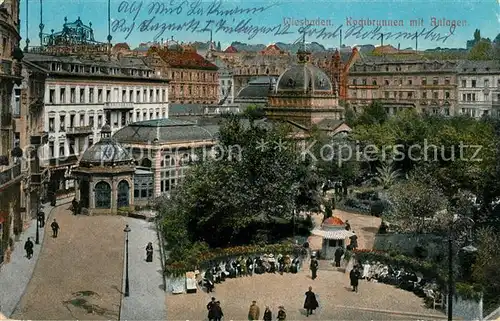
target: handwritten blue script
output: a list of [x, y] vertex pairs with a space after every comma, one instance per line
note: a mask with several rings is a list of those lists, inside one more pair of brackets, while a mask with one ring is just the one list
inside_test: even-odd
[[[266, 20], [259, 15], [278, 5], [272, 4], [255, 7], [233, 6], [229, 8], [223, 6], [228, 3], [218, 0], [210, 2], [180, 0], [171, 0], [163, 2], [155, 1], [146, 4], [142, 1], [122, 1], [118, 7], [118, 14], [126, 16], [114, 20], [112, 24], [112, 33], [125, 33], [125, 41], [133, 32], [154, 33], [154, 42], [165, 36], [167, 32], [179, 32], [204, 33], [209, 32], [242, 35], [246, 36], [249, 41], [261, 35], [268, 35], [279, 36], [296, 34], [301, 37], [304, 33], [309, 39], [328, 40], [338, 38], [342, 29], [344, 38], [378, 40], [382, 39], [390, 40], [422, 38], [426, 40], [445, 43], [455, 32], [455, 25], [451, 26], [448, 30], [444, 29], [445, 33], [441, 33], [438, 26], [429, 29], [425, 28], [402, 31], [385, 31], [382, 26], [370, 27], [359, 25], [344, 27], [343, 25], [323, 27], [308, 25], [299, 27], [287, 24], [264, 25], [258, 21]], [[180, 22], [172, 22], [173, 17], [181, 17], [186, 19]]]

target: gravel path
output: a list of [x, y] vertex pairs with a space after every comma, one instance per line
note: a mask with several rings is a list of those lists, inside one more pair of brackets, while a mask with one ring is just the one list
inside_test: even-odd
[[18, 319], [72, 320], [71, 319], [97, 320], [101, 319], [112, 320], [118, 320], [121, 292], [123, 264], [124, 229], [125, 223], [123, 217], [111, 216], [75, 216], [70, 213], [69, 206], [56, 207], [52, 214], [58, 221], [61, 228], [58, 238], [52, 238], [50, 233], [46, 233], [42, 250], [37, 266], [26, 292], [12, 317]]
[[[166, 320], [165, 294], [163, 287], [162, 269], [161, 265], [158, 238], [153, 224], [142, 220], [126, 218], [126, 222], [131, 229], [129, 236], [129, 274], [130, 296], [122, 299], [120, 319], [125, 320]], [[153, 262], [145, 262], [145, 249], [148, 242], [153, 242], [154, 254]]]
[[167, 295], [166, 302], [168, 309], [168, 320], [205, 320], [207, 316], [206, 305], [213, 295], [220, 301], [226, 320], [246, 320], [249, 306], [252, 300], [256, 300], [262, 311], [265, 305], [269, 305], [275, 314], [279, 305], [284, 305], [287, 310], [288, 320], [306, 320], [305, 312], [302, 308], [304, 301], [304, 294], [310, 285], [317, 295], [320, 306], [315, 315], [309, 317], [310, 320], [384, 320], [391, 318], [397, 320], [410, 319], [419, 320], [441, 319], [444, 315], [438, 312], [425, 308], [422, 299], [409, 292], [379, 283], [368, 282], [361, 280], [358, 293], [353, 293], [350, 288], [348, 276], [342, 273], [334, 271], [318, 271], [318, 280], [311, 280], [308, 271], [304, 270], [297, 274], [266, 274], [227, 280], [223, 283], [216, 285], [215, 292], [210, 294], [199, 291], [195, 294]]
[[[44, 236], [44, 228], [39, 228], [39, 235], [40, 245], [35, 243], [33, 256], [29, 261], [26, 257], [26, 253], [24, 249], [24, 244], [29, 236], [34, 244], [36, 237], [36, 218], [29, 223], [29, 227], [21, 234], [19, 241], [15, 243], [13, 251], [11, 255], [11, 261], [8, 263], [4, 262], [3, 266], [0, 269], [0, 300], [0, 312], [7, 316], [11, 315], [25, 292], [29, 282], [33, 274], [43, 244]], [[51, 211], [54, 208], [48, 203], [41, 208], [45, 213], [46, 220], [49, 220]], [[71, 198], [59, 200], [58, 205], [65, 204], [71, 201]]]

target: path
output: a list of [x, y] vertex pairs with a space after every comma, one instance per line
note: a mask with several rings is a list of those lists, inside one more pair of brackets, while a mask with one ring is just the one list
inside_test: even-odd
[[[0, 270], [0, 303], [0, 312], [7, 316], [11, 315], [20, 301], [24, 293], [33, 274], [37, 261], [38, 261], [44, 238], [44, 228], [39, 228], [39, 236], [40, 244], [35, 244], [34, 249], [33, 257], [29, 260], [26, 257], [26, 253], [24, 249], [24, 244], [29, 236], [34, 244], [36, 237], [36, 218], [29, 223], [29, 227], [21, 234], [19, 241], [15, 242], [14, 249], [11, 255], [11, 259], [9, 263], [4, 262]], [[53, 208], [48, 202], [42, 209], [45, 213], [46, 220], [49, 221], [51, 212]], [[71, 201], [71, 198], [66, 198], [58, 201], [58, 205], [65, 204]]]
[[124, 231], [125, 223], [124, 217], [110, 216], [75, 216], [70, 213], [69, 206], [56, 207], [52, 214], [57, 220], [61, 228], [58, 238], [52, 238], [50, 233], [46, 233], [42, 250], [34, 273], [26, 292], [12, 317], [16, 319], [30, 319], [73, 320], [78, 319], [93, 320], [104, 319], [109, 320], [118, 319], [121, 296], [123, 261]]
[[[349, 277], [343, 273], [319, 270], [317, 279], [313, 281], [304, 270], [296, 274], [266, 274], [227, 280], [220, 284], [216, 284], [214, 293], [209, 294], [199, 291], [194, 294], [167, 295], [166, 302], [168, 309], [168, 320], [207, 320], [206, 305], [212, 296], [220, 300], [226, 320], [246, 320], [249, 306], [253, 299], [257, 301], [262, 313], [266, 304], [271, 306], [275, 318], [278, 305], [284, 305], [287, 311], [287, 320], [415, 320], [438, 320], [447, 318], [442, 313], [423, 307], [423, 300], [412, 293], [385, 284], [364, 281], [360, 281], [359, 293], [353, 293], [349, 285]], [[313, 291], [317, 294], [320, 306], [317, 314], [306, 318], [303, 308], [304, 294], [309, 286], [313, 286]]]
[[[125, 320], [166, 320], [165, 294], [163, 287], [163, 281], [158, 238], [153, 224], [142, 220], [127, 218], [126, 221], [131, 229], [129, 233], [129, 274], [130, 296], [122, 299], [120, 319]], [[145, 261], [145, 249], [148, 242], [153, 242], [154, 254], [153, 262], [149, 263]]]

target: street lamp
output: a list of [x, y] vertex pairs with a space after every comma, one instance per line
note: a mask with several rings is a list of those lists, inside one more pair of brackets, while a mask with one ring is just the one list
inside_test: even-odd
[[[450, 231], [448, 239], [448, 301], [448, 321], [453, 321], [453, 297], [454, 291], [453, 268], [453, 244], [454, 240], [453, 236], [455, 231], [455, 225], [462, 223], [468, 223], [471, 230], [475, 223], [471, 218], [467, 217], [458, 217], [452, 221], [450, 225]], [[478, 251], [473, 245], [468, 245], [460, 249], [467, 252], [472, 253]], [[468, 237], [468, 240], [471, 241], [472, 239]]]
[[124, 231], [126, 235], [126, 268], [125, 285], [125, 289], [124, 296], [127, 297], [128, 297], [130, 293], [129, 288], [129, 266], [128, 262], [129, 250], [129, 241], [128, 234], [131, 230], [129, 226], [130, 225], [126, 225]]

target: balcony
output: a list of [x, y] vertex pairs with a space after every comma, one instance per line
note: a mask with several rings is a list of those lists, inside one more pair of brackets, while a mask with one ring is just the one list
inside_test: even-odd
[[67, 155], [69, 156], [65, 156], [58, 158], [52, 158], [48, 160], [48, 166], [51, 167], [57, 167], [75, 165], [78, 161], [78, 155]]
[[104, 110], [133, 110], [134, 108], [134, 104], [130, 102], [106, 102], [104, 106]]
[[46, 183], [48, 180], [47, 170], [37, 173], [31, 174], [30, 181], [30, 185], [35, 186], [40, 186]]
[[20, 163], [16, 164], [15, 164], [7, 166], [0, 166], [0, 189], [2, 189], [18, 181], [22, 178], [21, 165]]
[[92, 126], [75, 126], [73, 127], [68, 127], [66, 130], [66, 135], [69, 136], [87, 136], [93, 133], [93, 129]]
[[30, 136], [30, 144], [33, 145], [37, 146], [46, 144], [48, 141], [48, 134], [47, 132], [43, 132], [38, 135], [36, 135]]

